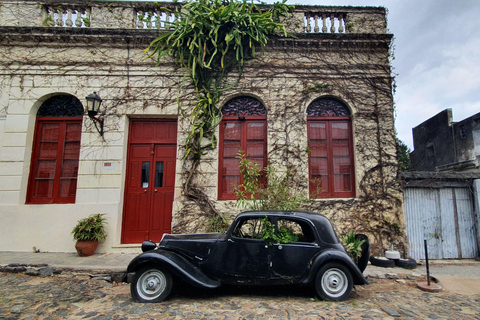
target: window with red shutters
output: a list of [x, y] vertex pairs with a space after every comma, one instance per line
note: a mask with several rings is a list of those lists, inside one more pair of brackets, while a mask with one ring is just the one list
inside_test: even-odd
[[37, 114], [29, 182], [27, 194], [27, 203], [32, 204], [61, 203], [74, 203], [76, 193], [82, 123], [82, 118], [74, 115], [82, 114], [83, 110], [79, 101], [70, 105], [58, 106], [62, 102], [66, 102], [72, 96], [57, 96], [52, 99], [57, 107], [56, 114], [49, 114], [45, 117], [41, 115], [52, 112], [51, 103], [52, 98], [44, 103]]
[[219, 161], [219, 199], [236, 199], [234, 192], [234, 186], [241, 184], [242, 179], [239, 168], [239, 159], [237, 158], [240, 150], [244, 151], [247, 158], [258, 163], [261, 168], [267, 167], [267, 150], [266, 137], [267, 133], [266, 110], [262, 104], [256, 99], [249, 97], [239, 97], [231, 100], [222, 108], [223, 118], [220, 126]]
[[337, 100], [332, 98], [323, 98], [315, 101], [311, 104], [307, 110], [308, 118], [309, 160], [309, 171], [310, 193], [311, 197], [331, 198], [346, 197], [351, 197], [355, 196], [353, 153], [350, 113], [347, 107]]

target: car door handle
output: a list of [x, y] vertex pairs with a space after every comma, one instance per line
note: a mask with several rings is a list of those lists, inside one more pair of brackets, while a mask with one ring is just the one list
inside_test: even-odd
[[282, 250], [283, 248], [282, 244], [281, 246], [280, 244], [278, 247], [278, 250]]

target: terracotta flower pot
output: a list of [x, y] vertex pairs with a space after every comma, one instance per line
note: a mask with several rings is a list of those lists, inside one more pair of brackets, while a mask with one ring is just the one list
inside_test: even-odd
[[99, 244], [97, 241], [77, 241], [75, 245], [76, 250], [79, 256], [83, 257], [86, 256], [90, 256], [94, 254]]

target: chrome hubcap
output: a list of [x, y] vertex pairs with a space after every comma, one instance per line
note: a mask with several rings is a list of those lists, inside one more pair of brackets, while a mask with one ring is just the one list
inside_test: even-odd
[[339, 297], [343, 295], [346, 291], [348, 286], [348, 280], [344, 272], [337, 268], [333, 268], [328, 270], [323, 274], [322, 279], [322, 288], [329, 296], [334, 297]]
[[137, 283], [137, 289], [139, 296], [146, 300], [152, 300], [157, 298], [163, 293], [166, 288], [166, 278], [162, 271], [157, 270], [153, 269], [148, 271], [141, 275]]

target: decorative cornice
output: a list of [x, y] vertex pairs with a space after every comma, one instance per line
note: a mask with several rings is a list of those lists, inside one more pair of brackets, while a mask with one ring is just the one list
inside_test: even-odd
[[148, 44], [154, 39], [158, 37], [163, 32], [158, 30], [138, 29], [118, 29], [96, 28], [66, 28], [44, 27], [0, 27], [0, 34], [3, 34], [0, 38], [0, 43], [7, 45], [13, 42], [19, 42], [31, 41], [39, 43], [58, 43], [93, 44], [106, 44], [110, 46], [118, 45], [123, 46], [128, 43], [133, 44], [140, 44], [143, 49]]
[[[95, 44], [113, 47], [124, 47], [128, 42], [134, 49], [137, 45], [143, 49], [152, 41], [166, 31], [143, 29], [75, 28], [35, 27], [0, 27], [0, 43], [3, 45], [22, 45], [18, 43], [32, 42], [45, 44], [52, 43], [62, 43], [79, 45], [86, 44]], [[272, 36], [269, 42], [268, 46], [277, 49], [284, 47], [308, 50], [312, 48], [337, 49], [339, 50], [351, 48], [370, 48], [383, 50], [388, 49], [391, 40], [393, 36], [390, 34], [297, 34], [296, 38], [288, 37]]]

